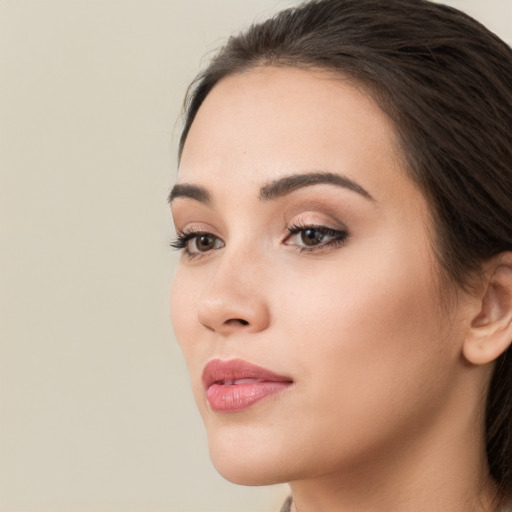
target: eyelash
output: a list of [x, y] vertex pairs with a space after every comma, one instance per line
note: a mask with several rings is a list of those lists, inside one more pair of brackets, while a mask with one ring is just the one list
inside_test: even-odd
[[288, 234], [285, 240], [288, 240], [290, 237], [309, 230], [314, 230], [318, 232], [323, 236], [326, 236], [330, 238], [327, 242], [323, 242], [319, 244], [308, 247], [304, 246], [294, 246], [301, 252], [312, 252], [324, 250], [327, 248], [331, 248], [338, 247], [346, 243], [349, 236], [349, 233], [345, 230], [336, 229], [320, 225], [297, 223], [287, 228]]
[[[297, 223], [287, 227], [287, 235], [284, 241], [285, 242], [291, 237], [307, 230], [314, 230], [325, 237], [329, 237], [329, 240], [309, 247], [296, 245], [294, 247], [301, 252], [308, 252], [310, 253], [340, 246], [346, 243], [349, 233], [345, 230], [340, 230], [320, 225], [314, 225]], [[221, 239], [208, 232], [202, 231], [191, 231], [178, 232], [175, 239], [169, 245], [176, 250], [184, 250], [184, 252], [190, 259], [204, 256], [216, 248], [207, 251], [195, 253], [190, 252], [188, 248], [188, 243], [194, 239], [204, 235], [212, 236], [216, 241]], [[284, 243], [286, 245], [293, 245]]]
[[177, 232], [175, 239], [171, 241], [170, 245], [172, 249], [179, 250], [183, 250], [187, 257], [191, 259], [203, 256], [210, 252], [209, 251], [202, 253], [193, 253], [189, 251], [188, 247], [188, 243], [195, 238], [205, 235], [209, 235], [218, 240], [220, 240], [219, 238], [206, 231], [197, 231], [191, 230], [189, 231]]

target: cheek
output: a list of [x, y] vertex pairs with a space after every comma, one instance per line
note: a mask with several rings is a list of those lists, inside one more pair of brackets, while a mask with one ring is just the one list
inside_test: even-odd
[[200, 379], [197, 378], [201, 371], [200, 363], [205, 360], [198, 351], [205, 345], [200, 342], [200, 326], [197, 316], [197, 308], [199, 293], [198, 286], [183, 267], [179, 267], [172, 284], [170, 298], [170, 306], [171, 318], [175, 335], [184, 357], [188, 370], [191, 379], [192, 389], [197, 404], [201, 413], [203, 413], [204, 405], [204, 398]]
[[457, 359], [455, 347], [446, 339], [445, 319], [439, 306], [430, 263], [424, 256], [406, 258], [402, 257], [371, 258], [371, 264], [362, 257], [347, 263], [345, 267], [338, 265], [336, 272], [318, 273], [301, 284], [303, 292], [289, 290], [288, 299], [282, 298], [280, 316], [285, 319], [284, 329], [290, 342], [290, 353], [300, 377], [297, 391], [304, 390], [308, 405], [313, 411], [312, 416], [331, 414], [331, 423], [325, 422], [327, 436], [330, 428], [348, 427], [347, 416], [358, 427], [351, 432], [356, 435], [364, 431], [365, 425], [374, 427], [381, 422], [382, 431], [404, 415], [419, 415], [446, 389], [451, 373], [450, 369]]
[[288, 326], [299, 325], [304, 332], [322, 332], [325, 339], [337, 340], [335, 345], [354, 345], [357, 338], [366, 348], [379, 346], [385, 337], [399, 335], [408, 340], [407, 345], [411, 347], [420, 340], [410, 335], [437, 329], [442, 321], [438, 295], [433, 277], [434, 271], [430, 259], [423, 253], [400, 251], [400, 246], [387, 251], [385, 246], [379, 255], [375, 255], [375, 247], [370, 247], [368, 251], [361, 250], [347, 252], [347, 256], [327, 264], [318, 263], [299, 275], [291, 273], [286, 274], [287, 283], [279, 282], [279, 286], [287, 290], [284, 295], [275, 288], [274, 293], [280, 296], [275, 304], [281, 310], [275, 314], [278, 319], [285, 318]]
[[198, 292], [196, 288], [190, 281], [183, 269], [179, 268], [174, 278], [171, 289], [170, 300], [170, 306], [171, 318], [175, 334], [179, 344], [184, 354], [187, 363], [190, 367], [193, 349], [194, 331], [198, 326], [196, 313], [197, 309]]

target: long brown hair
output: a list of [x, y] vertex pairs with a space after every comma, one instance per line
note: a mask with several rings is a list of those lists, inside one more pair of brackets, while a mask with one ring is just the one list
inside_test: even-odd
[[[429, 200], [436, 227], [435, 247], [443, 273], [452, 282], [465, 289], [486, 260], [504, 251], [512, 251], [512, 52], [506, 44], [474, 19], [455, 9], [423, 0], [314, 0], [284, 11], [230, 39], [190, 88], [185, 105], [185, 121], [180, 144], [180, 156], [186, 142], [187, 134], [202, 103], [214, 86], [224, 77], [263, 65], [323, 68], [353, 78], [364, 86], [394, 122], [409, 173]], [[487, 453], [491, 474], [502, 492], [512, 492], [512, 357], [510, 349], [497, 360], [487, 403], [486, 432]]]

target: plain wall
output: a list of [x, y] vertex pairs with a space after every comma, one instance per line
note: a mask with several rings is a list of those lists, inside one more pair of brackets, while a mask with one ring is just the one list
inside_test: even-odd
[[[218, 46], [227, 35], [254, 19], [293, 3], [282, 0], [0, 0], [0, 497], [0, 512], [159, 512], [258, 512], [278, 510], [287, 488], [241, 488], [220, 479], [209, 462], [204, 431], [194, 405], [181, 355], [171, 332], [168, 310], [168, 292], [177, 256], [167, 247], [173, 232], [165, 199], [176, 176], [175, 157], [179, 111], [185, 88], [199, 68], [203, 56]], [[509, 0], [454, 0], [450, 3], [471, 13], [512, 43], [512, 6]]]

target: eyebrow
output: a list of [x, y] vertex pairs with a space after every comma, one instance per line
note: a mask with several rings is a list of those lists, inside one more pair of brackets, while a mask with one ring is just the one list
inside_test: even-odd
[[298, 189], [319, 184], [329, 184], [344, 188], [356, 193], [373, 202], [374, 198], [361, 185], [345, 176], [340, 174], [328, 172], [308, 172], [310, 173], [295, 174], [283, 177], [269, 183], [261, 188], [260, 193], [260, 199], [265, 200], [272, 200], [286, 195]]
[[176, 184], [172, 189], [168, 197], [168, 202], [169, 204], [173, 202], [173, 200], [179, 197], [193, 199], [200, 202], [208, 204], [211, 203], [211, 196], [209, 192], [204, 187], [196, 185], [188, 184]]
[[[329, 184], [344, 188], [356, 193], [369, 200], [374, 201], [374, 199], [369, 192], [364, 189], [361, 185], [345, 176], [336, 173], [326, 172], [310, 172], [308, 173], [294, 174], [280, 178], [265, 185], [261, 188], [259, 196], [261, 200], [273, 200], [289, 194], [299, 189], [320, 184]], [[177, 198], [189, 198], [209, 205], [212, 201], [211, 195], [206, 188], [198, 185], [188, 184], [176, 184], [172, 189], [168, 197], [168, 202], [171, 203]]]

